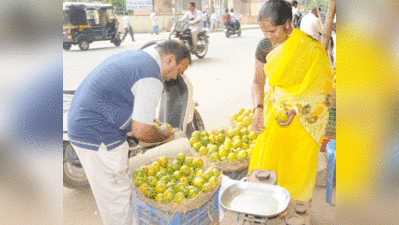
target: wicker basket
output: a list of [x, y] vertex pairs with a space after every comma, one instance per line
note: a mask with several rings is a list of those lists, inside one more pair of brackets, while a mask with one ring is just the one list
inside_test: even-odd
[[249, 157], [246, 159], [241, 161], [227, 162], [222, 161], [214, 162], [210, 160], [207, 156], [199, 156], [199, 155], [192, 147], [190, 150], [192, 154], [194, 157], [198, 157], [202, 159], [204, 163], [205, 167], [213, 167], [224, 172], [232, 172], [241, 171], [248, 168], [249, 166], [250, 161], [250, 157]]
[[[200, 192], [197, 196], [192, 199], [185, 198], [179, 205], [173, 201], [168, 204], [165, 204], [148, 198], [141, 192], [140, 188], [133, 184], [133, 189], [142, 200], [144, 202], [156, 209], [165, 212], [172, 213], [185, 212], [194, 210], [199, 208], [209, 201], [219, 188], [221, 184], [222, 180], [222, 171], [220, 171], [220, 175], [218, 178], [218, 185], [211, 191], [206, 193]], [[168, 158], [168, 163], [172, 162], [174, 158]], [[204, 164], [202, 166], [205, 171], [208, 167]]]

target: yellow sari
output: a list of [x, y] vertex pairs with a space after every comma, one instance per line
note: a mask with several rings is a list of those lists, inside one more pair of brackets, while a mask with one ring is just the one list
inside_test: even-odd
[[[316, 178], [319, 147], [324, 137], [325, 127], [328, 121], [328, 112], [332, 91], [332, 73], [326, 52], [320, 43], [298, 29], [293, 29], [289, 38], [282, 44], [269, 53], [266, 59], [265, 74], [269, 79], [270, 92], [265, 94], [265, 101], [264, 124], [266, 128], [258, 137], [249, 168], [249, 173], [253, 169], [275, 170], [277, 174], [278, 180], [277, 185], [287, 188], [293, 200], [307, 201], [311, 199]], [[277, 111], [283, 107], [294, 108], [296, 115], [290, 125], [283, 127], [278, 124], [275, 118]]]

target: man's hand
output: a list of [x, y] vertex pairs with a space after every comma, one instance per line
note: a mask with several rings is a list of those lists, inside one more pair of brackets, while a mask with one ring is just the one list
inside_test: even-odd
[[160, 126], [164, 124], [163, 123], [157, 119], [154, 119], [154, 123], [156, 123], [160, 125]]
[[161, 126], [161, 131], [165, 133], [167, 137], [166, 139], [167, 139], [175, 134], [174, 133], [174, 132], [170, 130], [168, 124], [167, 125], [166, 123]]
[[264, 122], [263, 109], [259, 108], [256, 108], [253, 115], [252, 124], [252, 130], [256, 133], [262, 133], [266, 127], [264, 126]]
[[133, 120], [132, 123], [132, 132], [133, 136], [137, 138], [139, 140], [148, 143], [160, 142], [164, 141], [175, 133], [171, 132], [173, 131], [169, 131], [167, 124], [163, 124], [160, 129], [156, 128], [154, 125], [150, 125], [146, 124]]
[[281, 123], [277, 117], [275, 117], [280, 126], [287, 126], [291, 123], [294, 118], [294, 117], [296, 114], [296, 112], [294, 108], [289, 109], [286, 113], [289, 116], [288, 121], [283, 123], [282, 121]]

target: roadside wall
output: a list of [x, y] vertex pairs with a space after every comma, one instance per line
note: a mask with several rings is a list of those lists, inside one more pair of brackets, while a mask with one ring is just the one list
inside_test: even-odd
[[242, 16], [240, 20], [241, 24], [257, 24], [257, 16]]
[[[152, 27], [152, 22], [149, 15], [137, 15], [133, 16], [130, 16], [131, 21], [134, 33], [151, 33]], [[173, 15], [160, 15], [158, 19], [159, 27], [161, 32], [170, 32], [170, 28], [171, 28], [174, 22], [173, 21]], [[241, 19], [241, 24], [256, 24], [257, 22], [257, 17], [255, 16], [242, 16]], [[124, 31], [123, 15], [118, 15], [117, 17], [120, 24], [119, 26], [119, 30], [123, 35]], [[176, 18], [178, 19], [180, 18], [184, 15], [176, 13]]]
[[[152, 29], [152, 22], [149, 15], [143, 16], [139, 15], [141, 16], [130, 16], [130, 18], [132, 26], [134, 33], [150, 33]], [[161, 32], [168, 31], [169, 31], [173, 23], [173, 16], [171, 15], [163, 15], [159, 16], [158, 21], [159, 27]], [[120, 24], [119, 27], [119, 31], [123, 32], [124, 34], [124, 28], [123, 17], [125, 16], [119, 15], [117, 17]], [[175, 17], [180, 18], [182, 15], [175, 14], [178, 15]]]

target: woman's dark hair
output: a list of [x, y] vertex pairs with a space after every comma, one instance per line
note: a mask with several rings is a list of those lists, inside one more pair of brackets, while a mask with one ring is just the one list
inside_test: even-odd
[[264, 4], [259, 13], [258, 18], [258, 22], [260, 22], [264, 19], [267, 18], [269, 22], [270, 22], [276, 26], [284, 25], [288, 19], [289, 20], [292, 21], [292, 8], [291, 3], [288, 2], [283, 0], [270, 0]]

